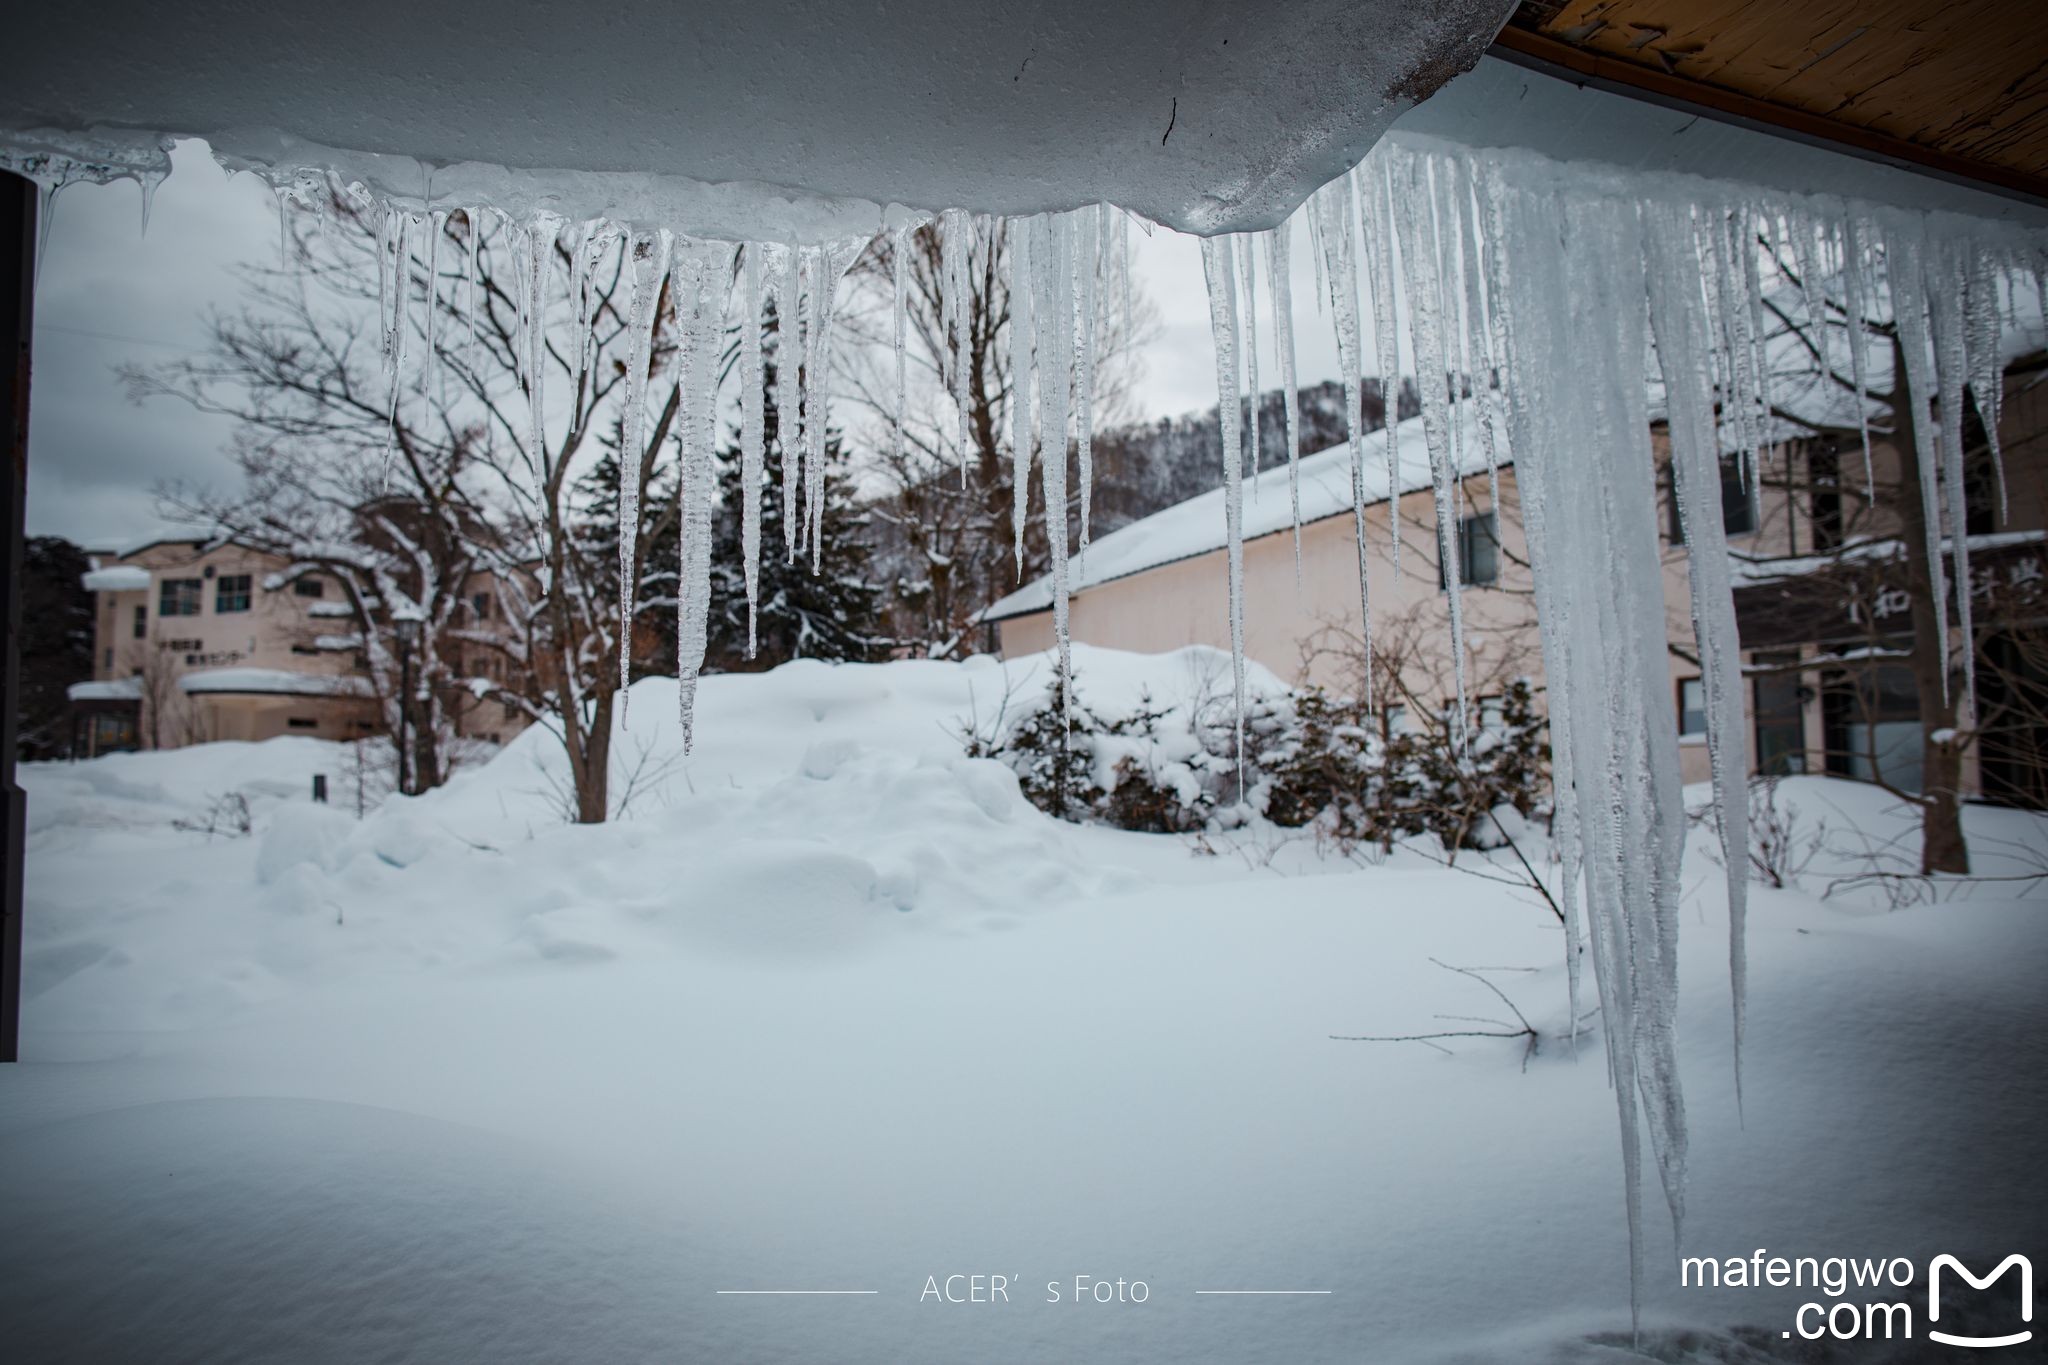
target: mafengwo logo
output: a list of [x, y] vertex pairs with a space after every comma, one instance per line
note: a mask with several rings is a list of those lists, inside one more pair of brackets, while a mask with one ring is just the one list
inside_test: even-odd
[[[1797, 1308], [1792, 1327], [1780, 1335], [1807, 1340], [1910, 1340], [1915, 1338], [1915, 1305], [1910, 1299], [1887, 1301], [1846, 1297], [1852, 1290], [1911, 1289], [1917, 1269], [1908, 1258], [1777, 1257], [1760, 1247], [1750, 1257], [1681, 1258], [1680, 1281], [1683, 1286], [1750, 1289], [1811, 1287], [1824, 1293], [1832, 1302], [1808, 1302]], [[2027, 1255], [2011, 1253], [1982, 1277], [1955, 1255], [1943, 1253], [1928, 1261], [1925, 1338], [1945, 1345], [1969, 1348], [1994, 1348], [2020, 1345], [2034, 1339], [2030, 1326], [2000, 1333], [2002, 1304], [1970, 1300], [1963, 1288], [1987, 1292], [2016, 1269], [2019, 1323], [2031, 1324], [2034, 1304], [2033, 1268]], [[1940, 1328], [1946, 1289], [1951, 1326], [1967, 1324], [1972, 1331], [1947, 1331]], [[2000, 1288], [2009, 1295], [2010, 1283]]]
[[1940, 1254], [1928, 1266], [1928, 1338], [1952, 1346], [1984, 1348], [2000, 1347], [2025, 1343], [2033, 1337], [2030, 1328], [1997, 1337], [1980, 1337], [1951, 1334], [1937, 1329], [1934, 1325], [1940, 1319], [1943, 1270], [1948, 1268], [1974, 1289], [1985, 1290], [2016, 1266], [2020, 1277], [2020, 1317], [2023, 1322], [2031, 1322], [2033, 1314], [2033, 1274], [2030, 1259], [2016, 1252], [2001, 1262], [1988, 1274], [1980, 1278], [1953, 1255]]

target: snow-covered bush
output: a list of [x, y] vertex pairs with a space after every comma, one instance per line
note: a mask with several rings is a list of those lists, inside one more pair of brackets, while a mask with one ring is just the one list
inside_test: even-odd
[[1254, 815], [1290, 829], [1313, 826], [1341, 843], [1388, 845], [1405, 835], [1434, 834], [1448, 849], [1497, 843], [1489, 812], [1504, 804], [1528, 816], [1544, 801], [1544, 724], [1527, 681], [1516, 681], [1462, 740], [1448, 723], [1414, 730], [1391, 730], [1384, 715], [1318, 687], [1254, 696], [1247, 705], [1242, 788], [1229, 697], [1204, 696], [1176, 705], [1156, 705], [1148, 692], [1128, 714], [1108, 715], [1085, 704], [1077, 684], [1070, 706], [1056, 678], [1041, 701], [1012, 722], [965, 736], [968, 755], [999, 760], [1018, 774], [1021, 791], [1034, 806], [1060, 818], [1146, 832], [1187, 833]]

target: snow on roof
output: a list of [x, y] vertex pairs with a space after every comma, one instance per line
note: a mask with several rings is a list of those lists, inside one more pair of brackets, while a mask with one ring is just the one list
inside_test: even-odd
[[67, 690], [68, 698], [73, 702], [141, 700], [141, 679], [133, 677], [106, 680], [90, 680], [71, 684]]
[[[799, 0], [716, 0], [631, 6], [629, 21], [565, 24], [555, 0], [499, 0], [481, 25], [463, 0], [416, 0], [360, 6], [250, 5], [240, 0], [101, 0], [87, 32], [67, 7], [11, 6], [0, 56], [0, 137], [29, 155], [46, 148], [123, 173], [156, 174], [163, 134], [205, 136], [222, 163], [284, 183], [318, 166], [415, 206], [429, 187], [437, 206], [485, 203], [522, 219], [536, 209], [672, 228], [702, 237], [821, 241], [874, 234], [889, 204], [1023, 214], [1108, 200], [1175, 227], [1206, 232], [1265, 228], [1362, 155], [1405, 108], [1478, 59], [1513, 0], [1443, 0], [1427, 6], [1380, 0], [1265, 0], [1255, 14], [1155, 0], [1009, 0], [1001, 5], [912, 0], [886, 5], [818, 5]], [[690, 79], [667, 80], [675, 53], [685, 53]], [[451, 25], [461, 26], [463, 61], [449, 60]]]
[[[1076, 557], [1070, 569], [1070, 594], [1157, 567], [1224, 548], [1227, 541], [1224, 491], [1219, 488], [1181, 502], [1094, 540], [1084, 555]], [[1302, 524], [1351, 512], [1349, 444], [1341, 443], [1299, 460]], [[1247, 482], [1243, 493], [1244, 537], [1246, 541], [1292, 529], [1288, 466], [1282, 460]], [[1421, 417], [1414, 417], [1391, 429], [1396, 436], [1402, 494], [1430, 487], [1431, 477]], [[1054, 599], [1049, 576], [1028, 584], [986, 608], [978, 619], [989, 622], [1050, 610]], [[1387, 428], [1364, 436], [1365, 500], [1370, 505], [1388, 500], [1386, 456]], [[1487, 470], [1478, 404], [1462, 404], [1466, 440], [1459, 474], [1469, 476]], [[1509, 463], [1505, 425], [1495, 417], [1493, 424], [1500, 463]]]
[[357, 676], [301, 673], [287, 670], [255, 667], [230, 667], [203, 670], [184, 674], [178, 680], [179, 689], [190, 694], [220, 694], [227, 693], [362, 697], [370, 696], [367, 680]]
[[94, 569], [81, 576], [85, 590], [95, 592], [110, 592], [148, 590], [153, 578], [147, 569], [131, 565], [114, 565]]

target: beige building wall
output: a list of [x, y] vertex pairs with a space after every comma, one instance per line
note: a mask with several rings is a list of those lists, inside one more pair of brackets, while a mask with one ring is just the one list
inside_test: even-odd
[[[1289, 681], [1356, 693], [1355, 661], [1319, 650], [1343, 632], [1356, 633], [1360, 612], [1353, 518], [1348, 511], [1301, 528], [1301, 579], [1297, 587], [1292, 534], [1283, 530], [1244, 545], [1246, 655]], [[1071, 632], [1078, 641], [1141, 652], [1162, 652], [1192, 643], [1229, 648], [1227, 560], [1221, 548], [1088, 588], [1071, 598]], [[1402, 553], [1398, 574], [1392, 558], [1388, 502], [1368, 508], [1369, 576], [1375, 650], [1397, 642], [1425, 659], [1418, 691], [1435, 681], [1441, 705], [1454, 698], [1448, 599], [1438, 586], [1434, 498], [1426, 489], [1401, 498]], [[1499, 472], [1499, 507], [1486, 475], [1466, 481], [1464, 514], [1498, 510], [1501, 552], [1498, 582], [1464, 588], [1461, 599], [1472, 658], [1470, 695], [1476, 699], [1518, 673], [1542, 682], [1542, 666], [1514, 469]], [[2041, 531], [2048, 524], [2048, 387], [2009, 378], [2001, 428], [2010, 509], [1998, 531]], [[1678, 712], [1682, 683], [1699, 676], [1692, 630], [1687, 547], [1672, 543], [1666, 432], [1653, 431], [1653, 448], [1663, 471], [1659, 512], [1669, 633], [1669, 704]], [[1817, 545], [1810, 503], [1780, 487], [1759, 492], [1755, 530], [1730, 537], [1731, 550], [1754, 557], [1812, 555]], [[1050, 610], [998, 622], [1000, 650], [1007, 657], [1047, 650], [1055, 644]], [[1820, 770], [1825, 725], [1816, 672], [1801, 676], [1808, 694], [1799, 716], [1810, 770]], [[1712, 776], [1703, 735], [1681, 738], [1681, 772], [1689, 784]], [[1839, 448], [1840, 477], [1860, 488], [1864, 480], [1861, 445], [1853, 437]], [[1881, 435], [1872, 439], [1878, 481], [1897, 478], [1904, 465]], [[1767, 467], [1804, 470], [1810, 447], [1797, 443], [1766, 454]], [[1756, 728], [1745, 724], [1745, 770], [1757, 770]], [[1979, 782], [1973, 748], [1964, 768], [1965, 787], [1975, 791]], [[1866, 520], [1859, 533], [1878, 534], [1893, 528], [1880, 516]], [[1745, 686], [1745, 707], [1753, 706], [1753, 688]], [[1802, 660], [1822, 652], [1807, 645]]]

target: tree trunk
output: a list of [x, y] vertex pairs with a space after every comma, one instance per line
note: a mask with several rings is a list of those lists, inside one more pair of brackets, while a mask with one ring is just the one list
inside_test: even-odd
[[577, 823], [602, 824], [608, 819], [609, 748], [612, 734], [611, 717], [613, 693], [606, 691], [597, 698], [590, 727], [582, 743], [583, 762], [576, 781]]
[[[1909, 464], [1916, 458], [1915, 407], [1905, 387], [1903, 356], [1894, 337], [1894, 374], [1898, 376], [1891, 404], [1900, 459], [1910, 462], [1899, 480], [1900, 532], [1906, 555], [1913, 641], [1911, 662], [1923, 739], [1921, 810], [1923, 844], [1920, 869], [1923, 875], [1942, 873], [1967, 875], [1971, 867], [1960, 813], [1961, 747], [1955, 738], [1962, 680], [1948, 665], [1947, 642], [1939, 632], [1934, 605], [1934, 574], [1928, 560], [1927, 524], [1940, 510], [1925, 507], [1916, 469]], [[1974, 649], [1974, 642], [1965, 640], [1961, 647]]]

